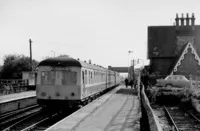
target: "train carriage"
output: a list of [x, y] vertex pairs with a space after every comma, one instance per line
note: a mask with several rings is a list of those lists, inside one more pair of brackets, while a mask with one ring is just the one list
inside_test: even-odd
[[37, 79], [36, 92], [37, 100], [40, 105], [49, 106], [53, 106], [57, 105], [62, 106], [66, 106], [66, 107], [75, 105], [80, 104], [88, 99], [101, 92], [118, 84], [119, 84], [119, 74], [102, 67], [90, 64], [68, 57], [55, 57], [57, 58], [52, 58], [41, 61], [38, 66], [38, 72]]

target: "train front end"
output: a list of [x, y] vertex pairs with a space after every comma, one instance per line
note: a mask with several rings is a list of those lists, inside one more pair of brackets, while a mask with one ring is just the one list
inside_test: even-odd
[[58, 58], [53, 58], [45, 60], [39, 63], [38, 70], [37, 80], [36, 91], [37, 100], [38, 104], [43, 106], [60, 107], [67, 107], [76, 105], [79, 102], [81, 90], [80, 89], [80, 77], [81, 69], [80, 64], [77, 60], [70, 58], [56, 57]]

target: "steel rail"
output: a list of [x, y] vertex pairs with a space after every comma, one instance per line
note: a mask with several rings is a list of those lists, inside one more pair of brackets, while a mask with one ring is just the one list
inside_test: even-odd
[[29, 131], [33, 129], [38, 125], [45, 121], [50, 119], [55, 116], [59, 114], [57, 113], [53, 114], [52, 116], [48, 117], [45, 118], [41, 120], [36, 123], [35, 123], [30, 126], [25, 128], [26, 129], [20, 130], [23, 131]]
[[12, 116], [12, 118], [7, 119], [9, 120], [4, 120], [4, 121], [0, 123], [0, 126], [5, 125], [8, 123], [10, 123], [20, 119], [22, 119], [31, 115], [36, 112], [40, 111], [42, 109], [40, 107], [36, 107], [38, 108], [27, 111], [21, 112], [21, 114], [16, 113], [18, 114]]
[[191, 115], [194, 119], [200, 123], [200, 119], [198, 118], [192, 113], [188, 111], [186, 112]]
[[37, 112], [36, 112], [32, 114], [27, 117], [26, 117], [23, 119], [15, 123], [3, 130], [4, 131], [10, 131], [13, 127], [22, 122], [34, 116], [35, 115], [36, 115], [41, 112], [39, 111]]
[[30, 110], [34, 108], [39, 107], [39, 105], [37, 104], [32, 106], [27, 107], [17, 110], [3, 114], [0, 115], [0, 123], [1, 125], [1, 121], [2, 121], [8, 118], [9, 117], [13, 117], [11, 116], [17, 115], [26, 111]]
[[174, 121], [167, 108], [164, 106], [164, 109], [167, 114], [167, 115], [170, 119], [174, 126], [176, 130], [176, 131], [180, 131], [176, 125]]

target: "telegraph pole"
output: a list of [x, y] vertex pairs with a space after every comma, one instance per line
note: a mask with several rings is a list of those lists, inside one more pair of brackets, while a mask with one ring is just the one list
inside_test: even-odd
[[32, 41], [33, 40], [29, 39], [30, 47], [30, 71], [32, 71]]

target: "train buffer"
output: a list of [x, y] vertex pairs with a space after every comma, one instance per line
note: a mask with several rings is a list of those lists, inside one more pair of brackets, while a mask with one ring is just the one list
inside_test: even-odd
[[47, 131], [67, 130], [80, 131], [112, 131], [110, 130], [119, 131], [134, 131], [140, 131], [140, 122], [141, 114], [140, 105], [140, 101], [135, 90], [133, 89], [127, 88], [123, 85], [120, 86], [114, 89], [112, 93], [109, 93], [96, 100], [74, 113], [62, 120], [46, 130]]

